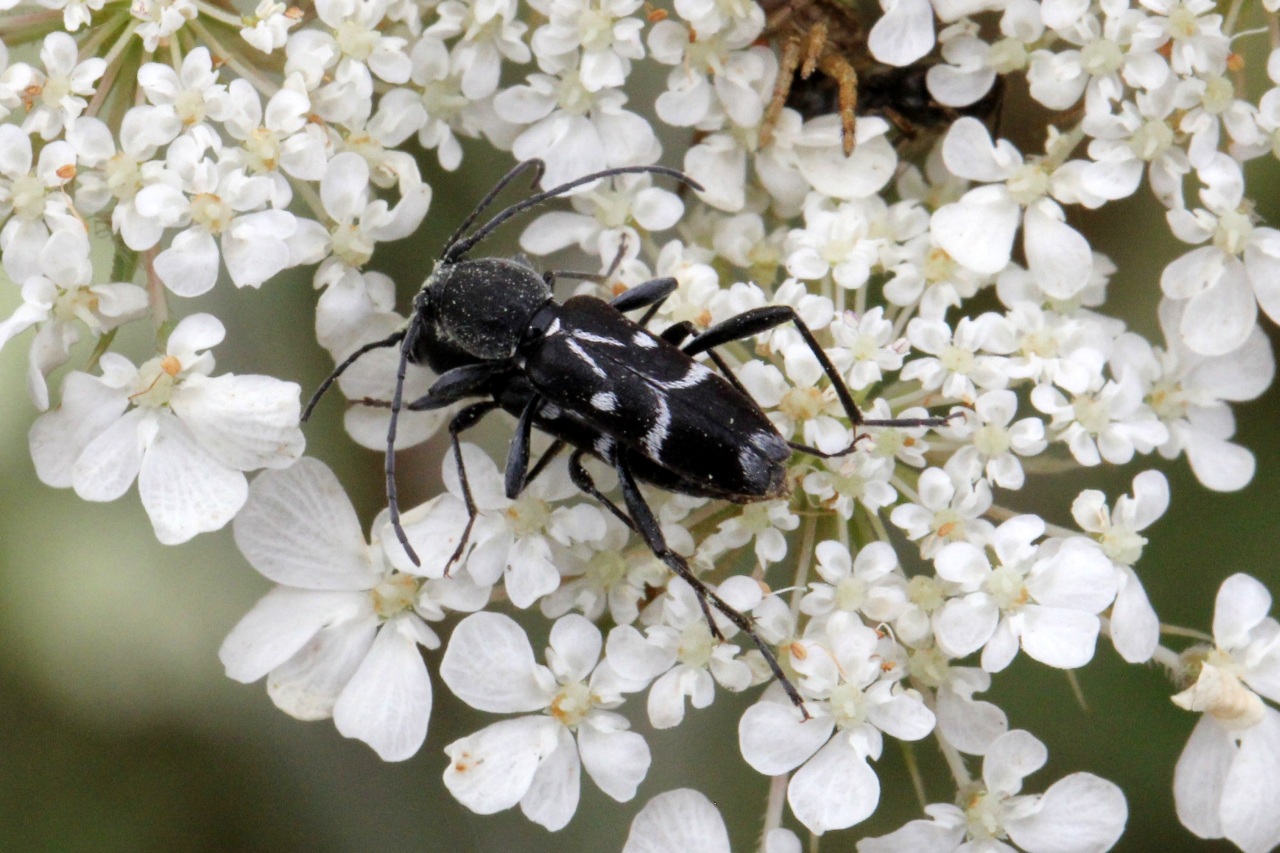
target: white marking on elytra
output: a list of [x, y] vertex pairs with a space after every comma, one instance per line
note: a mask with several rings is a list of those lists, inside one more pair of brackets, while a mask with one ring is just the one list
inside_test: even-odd
[[590, 401], [591, 406], [596, 409], [603, 412], [612, 412], [616, 410], [617, 406], [617, 395], [610, 391], [608, 392], [599, 392], [593, 395]]
[[701, 383], [714, 374], [710, 370], [701, 364], [695, 362], [683, 378], [669, 382], [656, 383], [665, 390], [677, 390], [691, 388]]
[[595, 441], [595, 449], [597, 454], [604, 459], [608, 459], [614, 447], [614, 440], [608, 436], [602, 435]]
[[587, 365], [596, 376], [603, 379], [607, 377], [606, 373], [591, 357], [582, 346], [572, 339], [567, 342], [568, 349], [572, 352]]
[[663, 445], [669, 434], [669, 429], [671, 422], [671, 414], [666, 402], [661, 396], [656, 396], [655, 400], [656, 418], [653, 425], [642, 440], [648, 456], [656, 461], [660, 459], [660, 455]]
[[624, 342], [612, 337], [598, 335], [581, 329], [575, 329], [571, 334], [575, 339], [583, 341], [617, 347], [625, 346]]
[[543, 404], [540, 410], [540, 415], [548, 420], [556, 420], [563, 414], [563, 410], [557, 405], [548, 402]]
[[650, 335], [642, 331], [637, 331], [633, 338], [633, 343], [637, 346], [644, 349], [651, 349], [658, 347], [658, 341]]
[[753, 481], [757, 479], [763, 467], [757, 451], [752, 447], [748, 445], [744, 445], [739, 448], [738, 453], [739, 465], [741, 470], [746, 476], [748, 480]]

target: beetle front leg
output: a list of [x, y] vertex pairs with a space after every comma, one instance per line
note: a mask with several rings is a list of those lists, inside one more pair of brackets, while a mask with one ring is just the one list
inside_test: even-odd
[[723, 600], [694, 574], [684, 558], [669, 547], [655, 515], [640, 491], [623, 453], [614, 453], [614, 465], [625, 502], [637, 530], [653, 553], [692, 587], [712, 633], [717, 639], [724, 640], [724, 636], [714, 622], [709, 606], [713, 606], [740, 630], [751, 638], [790, 699], [807, 720], [810, 716], [798, 691], [781, 668], [772, 649], [757, 633], [750, 619]]
[[453, 452], [459, 476], [459, 481], [468, 518], [457, 547], [445, 565], [444, 576], [448, 577], [453, 564], [460, 559], [468, 543], [478, 512], [470, 489], [461, 447], [460, 433], [473, 427], [489, 413], [498, 407], [497, 401], [484, 401], [464, 407], [450, 422], [448, 427]]
[[504, 483], [506, 497], [511, 500], [518, 498], [526, 486], [533, 419], [543, 403], [542, 396], [534, 393], [526, 404], [518, 420], [514, 436], [509, 449], [505, 470]]

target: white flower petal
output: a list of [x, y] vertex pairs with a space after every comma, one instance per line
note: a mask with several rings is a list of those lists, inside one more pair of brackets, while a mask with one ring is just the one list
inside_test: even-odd
[[333, 709], [334, 725], [343, 736], [364, 741], [385, 761], [402, 761], [415, 755], [425, 741], [432, 705], [432, 695], [430, 679], [416, 642], [392, 620], [383, 626], [368, 653], [338, 698]]
[[226, 465], [244, 471], [265, 467], [285, 468], [301, 455], [305, 440], [298, 425], [300, 416], [299, 385], [267, 376], [227, 374], [215, 377], [190, 376], [173, 390], [171, 407], [204, 448]]
[[266, 471], [253, 481], [246, 504], [232, 525], [236, 544], [255, 569], [278, 583], [309, 589], [369, 590], [378, 582], [379, 572], [374, 569], [355, 510], [333, 472], [321, 461], [308, 457], [281, 471]]
[[479, 814], [491, 814], [514, 806], [527, 793], [541, 762], [555, 750], [563, 728], [558, 722], [546, 717], [524, 717], [498, 722], [474, 734], [456, 741], [444, 748], [451, 761], [443, 774], [445, 785], [456, 799], [470, 810]]
[[1115, 784], [1089, 773], [1082, 772], [1068, 775], [1051, 786], [1040, 798], [1037, 811], [1027, 816], [1010, 817], [1004, 824], [1011, 840], [1032, 853], [1103, 853], [1112, 847], [1123, 832], [1128, 815], [1125, 797]]
[[578, 733], [578, 743], [583, 765], [595, 783], [607, 794], [618, 802], [627, 802], [633, 798], [639, 784], [644, 780], [651, 762], [650, 750], [644, 738], [635, 732], [625, 731], [601, 731], [588, 724], [580, 727]]
[[521, 810], [529, 819], [551, 831], [557, 831], [566, 825], [576, 811], [580, 796], [580, 762], [578, 748], [568, 730], [561, 726], [556, 734], [557, 740], [556, 747], [540, 764], [525, 795], [520, 800]]
[[763, 700], [748, 708], [739, 721], [739, 742], [743, 758], [758, 772], [771, 776], [787, 773], [806, 761], [830, 738], [835, 722], [828, 716], [802, 721], [799, 710], [788, 704]]
[[455, 695], [476, 709], [499, 713], [541, 710], [548, 706], [551, 698], [539, 684], [533, 652], [524, 630], [511, 618], [501, 614], [483, 612], [470, 615], [461, 621], [454, 630], [440, 665], [440, 675]]
[[277, 587], [260, 599], [232, 630], [219, 648], [219, 658], [225, 666], [227, 677], [245, 683], [256, 681], [297, 653], [318, 632], [343, 614], [353, 612], [354, 595], [347, 593], [316, 592], [285, 587]]
[[198, 444], [188, 429], [173, 416], [157, 419], [157, 431], [143, 459], [138, 478], [139, 494], [153, 524], [157, 538], [162, 544], [178, 544], [189, 540], [199, 533], [220, 529], [235, 516], [247, 499], [248, 485], [245, 475], [218, 462]]
[[156, 272], [167, 287], [179, 296], [192, 297], [205, 293], [216, 284], [220, 257], [217, 244], [211, 234], [203, 228], [192, 227], [176, 235], [170, 246], [156, 257], [153, 265]]
[[281, 710], [300, 720], [328, 719], [332, 714], [334, 703], [366, 655], [374, 639], [377, 622], [371, 618], [358, 618], [335, 624], [320, 631], [296, 654], [282, 665], [273, 669], [267, 679], [268, 695]]
[[677, 850], [687, 853], [731, 853], [729, 838], [723, 821], [717, 809], [706, 796], [692, 789], [681, 788], [654, 796], [635, 817], [622, 853], [670, 853]]
[[788, 787], [788, 802], [797, 819], [816, 835], [828, 830], [847, 828], [869, 817], [878, 804], [880, 789], [878, 778], [865, 757], [854, 749], [846, 736], [836, 736], [794, 774]]

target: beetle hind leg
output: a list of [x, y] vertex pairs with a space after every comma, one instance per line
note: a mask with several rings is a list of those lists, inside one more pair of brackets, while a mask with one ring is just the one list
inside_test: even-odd
[[792, 703], [799, 708], [805, 719], [810, 718], [801, 695], [782, 669], [772, 648], [760, 637], [750, 619], [723, 600], [693, 573], [685, 559], [670, 548], [651, 509], [641, 493], [623, 453], [615, 453], [613, 462], [625, 503], [638, 531], [651, 551], [673, 571], [693, 588], [713, 636], [723, 641], [723, 635], [714, 622], [709, 608], [714, 607], [737, 628], [751, 638]]

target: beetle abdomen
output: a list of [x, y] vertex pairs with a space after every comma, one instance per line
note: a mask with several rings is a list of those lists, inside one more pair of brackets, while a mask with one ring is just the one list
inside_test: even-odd
[[633, 322], [602, 301], [589, 297], [576, 297], [561, 305], [549, 305], [533, 320], [542, 337], [525, 343], [525, 373], [539, 393], [631, 452], [653, 461], [709, 494], [741, 502], [785, 495], [785, 464], [792, 450], [757, 405], [721, 376]]

